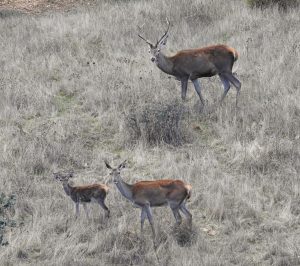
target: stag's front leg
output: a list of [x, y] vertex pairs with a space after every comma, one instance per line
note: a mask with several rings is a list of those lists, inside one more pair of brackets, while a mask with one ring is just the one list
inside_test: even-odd
[[75, 205], [75, 218], [78, 218], [79, 216], [79, 202], [76, 202]]
[[83, 207], [87, 218], [89, 221], [89, 213], [86, 203], [83, 203]]
[[145, 218], [147, 217], [147, 213], [144, 207], [142, 208], [141, 217], [141, 235], [143, 239], [143, 230]]
[[188, 84], [188, 80], [187, 78], [183, 78], [182, 80], [181, 78], [181, 95], [183, 102], [186, 98], [187, 88]]
[[198, 95], [203, 106], [204, 106], [204, 100], [201, 93], [201, 88], [200, 83], [198, 79], [193, 79], [192, 81], [194, 85], [196, 91]]

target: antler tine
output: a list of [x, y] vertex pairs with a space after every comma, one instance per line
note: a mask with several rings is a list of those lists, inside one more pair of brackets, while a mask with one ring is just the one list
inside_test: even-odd
[[104, 162], [107, 168], [109, 169], [113, 169], [110, 165], [106, 159], [104, 159]]
[[[151, 46], [154, 46], [151, 42], [146, 39], [139, 33], [138, 36], [148, 44]], [[141, 31], [141, 27], [139, 26], [137, 26], [139, 30], [140, 31]], [[145, 24], [141, 25], [144, 26], [144, 25]]]
[[170, 23], [168, 18], [166, 16], [166, 21], [168, 25], [167, 29], [163, 35], [159, 40], [159, 42], [158, 40], [156, 45], [158, 45], [164, 38], [168, 33], [170, 27]]
[[153, 46], [153, 44], [149, 41], [139, 34], [137, 35], [142, 39], [148, 44], [151, 46]]

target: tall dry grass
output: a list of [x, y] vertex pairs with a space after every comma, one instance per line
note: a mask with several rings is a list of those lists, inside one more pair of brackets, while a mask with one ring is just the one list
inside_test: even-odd
[[[102, 1], [92, 8], [79, 8], [67, 13], [49, 13], [36, 16], [13, 14], [1, 17], [0, 24], [0, 122], [1, 164], [0, 189], [17, 195], [14, 218], [19, 226], [5, 232], [9, 245], [0, 249], [0, 265], [107, 265], [120, 264], [153, 265], [299, 265], [300, 201], [299, 171], [300, 167], [300, 129], [299, 56], [300, 52], [299, 9], [291, 10], [282, 15], [276, 8], [262, 11], [250, 9], [241, 1], [194, 0], [190, 1]], [[166, 15], [172, 23], [168, 45], [170, 51], [216, 43], [225, 43], [236, 48], [240, 54], [237, 71], [242, 84], [239, 112], [234, 109], [235, 92], [232, 88], [222, 107], [212, 109], [213, 104], [222, 94], [221, 82], [216, 78], [202, 79], [203, 94], [212, 112], [201, 112], [199, 100], [190, 84], [186, 106], [189, 115], [183, 119], [191, 138], [182, 145], [174, 146], [160, 142], [151, 146], [142, 138], [138, 138], [131, 145], [126, 145], [126, 117], [133, 107], [143, 108], [149, 102], [164, 102], [170, 104], [180, 100], [180, 85], [156, 68], [149, 60], [146, 46], [137, 36], [137, 25], [143, 25], [143, 34], [153, 41], [163, 32]], [[52, 178], [52, 171], [74, 168], [77, 184], [107, 181], [107, 172], [102, 160], [106, 158], [115, 164], [127, 158], [130, 163], [123, 179], [130, 182], [148, 179], [175, 178], [183, 179], [193, 186], [193, 194], [188, 206], [194, 217], [192, 235], [186, 235], [183, 227], [177, 232], [173, 227], [174, 220], [168, 208], [158, 208], [153, 211], [159, 234], [159, 247], [156, 254], [152, 247], [150, 227], [146, 226], [146, 238], [143, 246], [139, 244], [140, 212], [124, 199], [111, 182], [107, 203], [112, 213], [108, 222], [97, 205], [91, 205], [92, 219], [87, 221], [83, 213], [78, 221], [74, 219], [73, 204], [64, 193], [61, 185]]]

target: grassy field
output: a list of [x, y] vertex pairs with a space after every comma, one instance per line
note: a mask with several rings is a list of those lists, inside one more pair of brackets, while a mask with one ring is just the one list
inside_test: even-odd
[[[5, 236], [10, 245], [0, 247], [0, 265], [260, 265], [300, 265], [300, 78], [300, 30], [299, 8], [280, 14], [276, 8], [262, 11], [248, 8], [243, 1], [197, 0], [186, 1], [178, 0], [142, 1], [99, 1], [92, 7], [81, 6], [66, 12], [49, 12], [36, 15], [24, 14], [13, 11], [0, 11], [0, 166], [0, 190], [8, 194], [16, 194], [15, 210], [9, 213], [18, 226], [8, 229]], [[201, 111], [199, 99], [190, 83], [186, 102], [182, 103], [180, 97], [180, 83], [163, 73], [149, 60], [148, 47], [137, 37], [138, 25], [142, 27], [142, 34], [154, 41], [164, 32], [166, 15], [172, 23], [167, 47], [170, 53], [183, 49], [218, 43], [224, 43], [236, 48], [240, 55], [236, 64], [238, 76], [242, 84], [239, 110], [235, 111], [235, 89], [230, 90], [222, 106], [215, 105], [222, 93], [221, 81], [216, 77], [202, 79], [203, 95], [207, 101], [205, 109]], [[157, 251], [153, 250], [149, 223], [145, 223], [145, 241], [140, 245], [140, 211], [123, 198], [109, 178], [103, 159], [115, 165], [126, 159], [129, 165], [122, 175], [127, 182], [167, 178], [182, 179], [193, 186], [192, 197], [187, 205], [193, 215], [193, 232], [187, 232], [184, 224], [177, 230], [173, 225], [175, 221], [169, 208], [154, 208], [155, 225], [159, 233]], [[54, 180], [52, 172], [73, 169], [75, 174], [74, 184], [105, 183], [111, 187], [106, 202], [112, 215], [107, 221], [102, 210], [95, 203], [89, 206], [92, 218], [87, 221], [82, 209], [79, 219], [75, 220], [73, 202], [66, 196], [60, 183]], [[134, 115], [154, 113], [154, 119], [159, 120], [159, 109], [169, 105], [172, 111], [179, 106], [183, 111], [180, 123], [183, 139], [178, 145], [150, 142], [143, 135], [134, 134], [128, 121]], [[141, 125], [144, 131], [151, 130], [151, 124]]]

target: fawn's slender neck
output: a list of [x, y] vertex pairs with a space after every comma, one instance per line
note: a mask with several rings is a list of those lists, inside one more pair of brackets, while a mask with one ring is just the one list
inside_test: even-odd
[[121, 194], [126, 198], [131, 201], [132, 201], [132, 185], [129, 184], [124, 181], [123, 181], [121, 177], [119, 177], [117, 181], [115, 183]]
[[162, 52], [158, 55], [156, 63], [157, 67], [161, 69], [164, 72], [168, 74], [173, 75], [173, 67], [174, 65], [172, 61], [169, 57], [165, 55]]
[[68, 182], [64, 182], [63, 185], [64, 190], [67, 195], [70, 196], [71, 195], [71, 191], [72, 187], [70, 186]]

